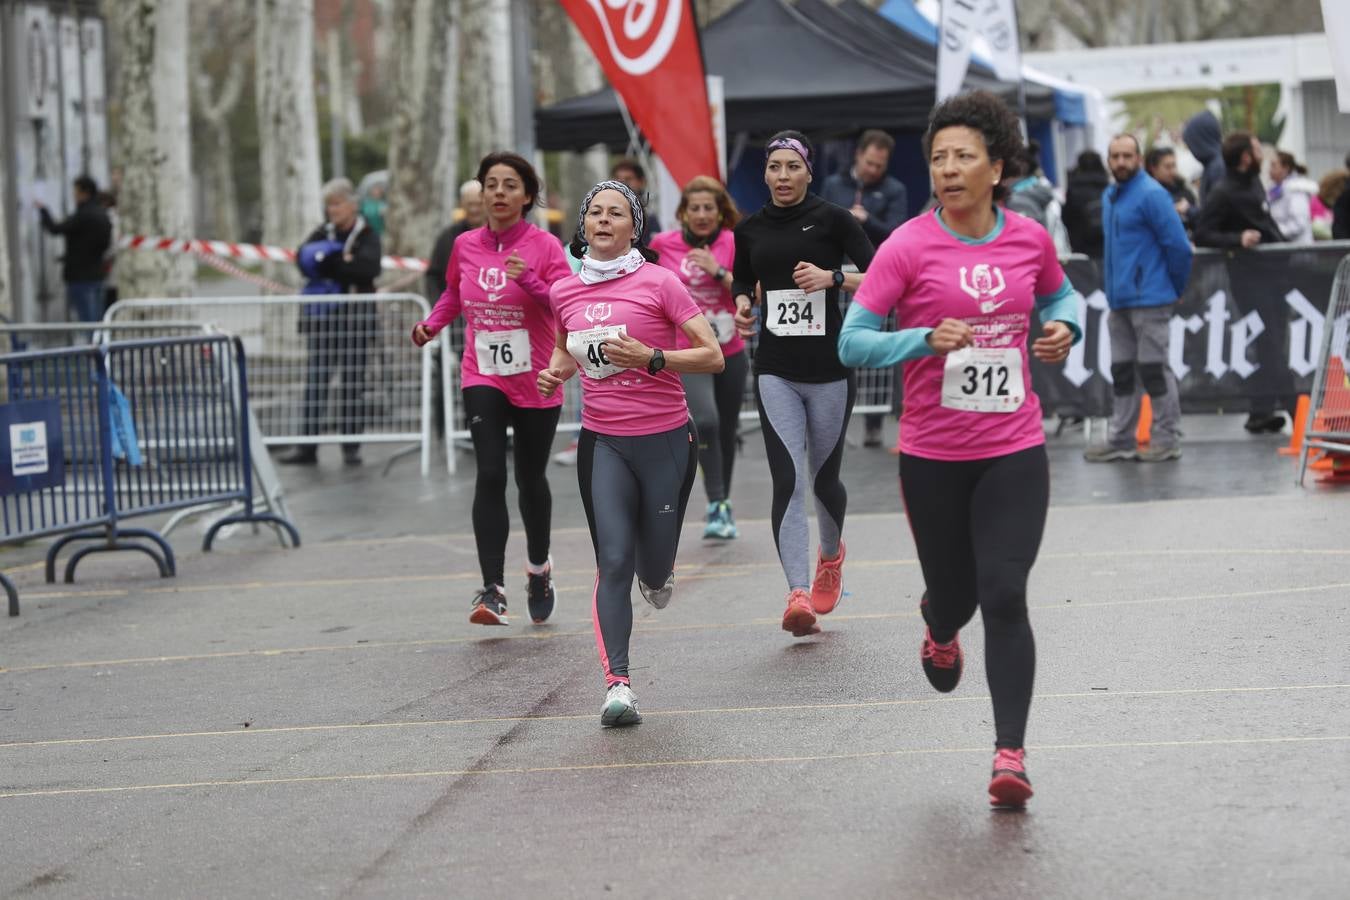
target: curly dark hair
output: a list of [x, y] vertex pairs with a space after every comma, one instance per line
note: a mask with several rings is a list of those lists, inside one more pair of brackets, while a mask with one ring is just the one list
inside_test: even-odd
[[541, 182], [536, 170], [524, 157], [510, 151], [498, 151], [489, 154], [482, 159], [478, 168], [476, 180], [482, 185], [490, 169], [497, 165], [505, 165], [516, 171], [522, 181], [525, 193], [531, 198], [523, 208], [522, 214], [527, 216], [541, 198]]
[[925, 159], [931, 158], [932, 141], [941, 130], [953, 127], [967, 127], [981, 133], [991, 161], [1003, 161], [1005, 170], [1003, 181], [994, 187], [994, 200], [1001, 201], [1009, 192], [1007, 185], [1009, 175], [1018, 174], [1024, 147], [1019, 119], [1003, 100], [988, 91], [975, 91], [948, 98], [937, 105], [930, 115], [928, 128], [923, 137]]

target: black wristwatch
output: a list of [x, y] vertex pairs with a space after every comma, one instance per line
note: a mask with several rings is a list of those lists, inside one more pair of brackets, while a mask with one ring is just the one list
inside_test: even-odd
[[841, 270], [837, 269], [832, 272], [833, 284], [835, 288], [842, 288], [845, 283], [845, 275]]
[[715, 278], [719, 281], [724, 281], [728, 273], [725, 267], [720, 267], [720, 265], [715, 274]]
[[666, 360], [662, 351], [654, 348], [652, 357], [647, 366], [647, 370], [649, 374], [654, 376], [664, 369], [666, 364]]

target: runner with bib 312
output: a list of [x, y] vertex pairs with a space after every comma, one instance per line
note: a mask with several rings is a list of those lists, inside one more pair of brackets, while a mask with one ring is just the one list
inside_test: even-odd
[[[1018, 174], [1004, 171], [1023, 146], [1018, 119], [996, 96], [978, 91], [946, 100], [933, 111], [924, 140], [938, 207], [898, 228], [881, 246], [848, 314], [839, 343], [840, 358], [850, 365], [883, 367], [906, 362], [900, 448], [901, 490], [927, 590], [919, 608], [928, 627], [921, 648], [921, 664], [931, 684], [942, 693], [956, 689], [963, 665], [958, 632], [980, 609], [985, 629], [986, 670], [994, 709], [996, 750], [989, 794], [994, 806], [1021, 807], [1033, 792], [1024, 765], [1024, 734], [1033, 688], [1035, 649], [1026, 603], [1027, 579], [1039, 548], [1048, 508], [1049, 478], [1040, 403], [1031, 388], [1027, 345], [1043, 363], [1062, 363], [1081, 332], [1077, 321], [1079, 298], [1061, 268], [1052, 238], [1039, 223], [996, 205]], [[896, 332], [881, 331], [891, 310], [896, 311]]]
[[505, 552], [510, 528], [507, 501], [507, 428], [515, 429], [512, 450], [521, 515], [527, 539], [527, 601], [532, 620], [539, 624], [550, 618], [555, 604], [550, 553], [551, 497], [546, 472], [563, 397], [541, 398], [535, 389], [534, 372], [546, 365], [553, 348], [554, 320], [549, 301], [550, 285], [571, 272], [559, 241], [522, 218], [539, 198], [540, 181], [532, 166], [519, 155], [504, 152], [491, 154], [481, 161], [478, 174], [489, 222], [463, 234], [455, 240], [446, 273], [446, 287], [427, 320], [414, 327], [413, 342], [422, 346], [462, 313], [465, 319], [465, 339], [461, 370], [463, 405], [474, 447], [477, 470], [472, 518], [483, 585], [474, 595], [469, 621], [485, 625], [508, 625], [504, 584]]
[[[789, 590], [781, 627], [798, 637], [818, 632], [817, 617], [833, 611], [843, 594], [842, 572], [846, 549], [841, 538], [848, 496], [839, 476], [846, 430], [856, 394], [855, 376], [838, 357], [837, 339], [841, 325], [840, 290], [855, 290], [863, 275], [840, 270], [846, 256], [865, 272], [875, 249], [851, 212], [808, 193], [815, 163], [813, 147], [800, 132], [784, 131], [774, 136], [766, 146], [765, 178], [772, 200], [737, 226], [733, 292], [737, 305], [737, 324], [744, 336], [754, 334], [753, 304], [760, 299], [760, 327], [754, 362], [756, 396], [773, 486], [772, 523], [775, 541]], [[815, 577], [810, 576], [810, 537], [806, 505], [808, 494], [814, 493], [820, 535]]]

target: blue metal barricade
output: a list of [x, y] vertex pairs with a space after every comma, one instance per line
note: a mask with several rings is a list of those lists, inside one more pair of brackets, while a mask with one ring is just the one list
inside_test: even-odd
[[[91, 553], [136, 550], [154, 558], [163, 578], [175, 574], [176, 564], [170, 544], [154, 529], [123, 527], [121, 520], [221, 502], [237, 502], [241, 511], [216, 521], [204, 537], [203, 550], [208, 552], [221, 528], [232, 523], [271, 523], [299, 546], [300, 536], [289, 520], [254, 508], [246, 366], [241, 342], [221, 335], [115, 343], [102, 346], [2, 355], [5, 403], [0, 406], [0, 516], [5, 524], [1, 544], [61, 534], [46, 552], [46, 580], [55, 582], [57, 557], [68, 545], [83, 544], [67, 561], [64, 580], [72, 583], [78, 563]], [[9, 580], [0, 575], [9, 598], [11, 615], [18, 615], [18, 599]]]

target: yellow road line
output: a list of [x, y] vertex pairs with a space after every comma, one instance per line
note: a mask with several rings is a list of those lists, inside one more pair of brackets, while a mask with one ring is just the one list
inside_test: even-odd
[[[856, 761], [926, 755], [989, 754], [988, 746], [950, 748], [910, 748], [837, 754], [686, 759], [465, 770], [441, 770], [387, 773], [367, 773], [203, 781], [119, 786], [31, 790], [0, 793], [0, 800], [33, 797], [110, 794], [203, 788], [362, 782], [459, 777], [573, 773], [622, 770]], [[1028, 749], [1034, 752], [1131, 749], [1154, 749], [1283, 744], [1314, 744], [1350, 742], [1350, 735], [1329, 736], [1284, 736], [1248, 738], [1034, 745]]]
[[[0, 667], [0, 674], [16, 674], [61, 669], [75, 669], [242, 658], [260, 658], [313, 653], [455, 645], [490, 640], [546, 640], [560, 638], [590, 636], [594, 633], [588, 629], [577, 631], [532, 631], [501, 635], [481, 634], [448, 638], [398, 641], [371, 641], [363, 643], [217, 652], [200, 654], [182, 654]], [[1059, 602], [1029, 605], [1032, 610], [1064, 610], [1232, 599], [1247, 599], [1264, 596], [1282, 596], [1350, 589], [1350, 582], [1336, 582], [1327, 584], [1238, 592], [1226, 592], [1101, 601]], [[658, 633], [776, 626], [780, 621], [776, 618], [758, 618], [741, 622], [664, 625], [636, 622], [634, 628], [637, 633]], [[832, 621], [869, 620], [916, 617], [914, 610], [891, 613], [847, 614], [830, 616]]]
[[[0, 743], [0, 750], [23, 748], [87, 745], [179, 739], [326, 732], [389, 730], [477, 725], [483, 724], [542, 723], [594, 720], [595, 716], [589, 713], [539, 716], [508, 716], [365, 723], [348, 723], [248, 728], [85, 738], [74, 738]], [[951, 703], [989, 702], [989, 695], [974, 696], [910, 698], [834, 703], [676, 709], [643, 712], [644, 717], [681, 717], [707, 715], [842, 711]], [[1035, 694], [1035, 700], [1137, 698], [1232, 694], [1275, 693], [1350, 689], [1350, 683], [1250, 687], [1065, 692]]]

